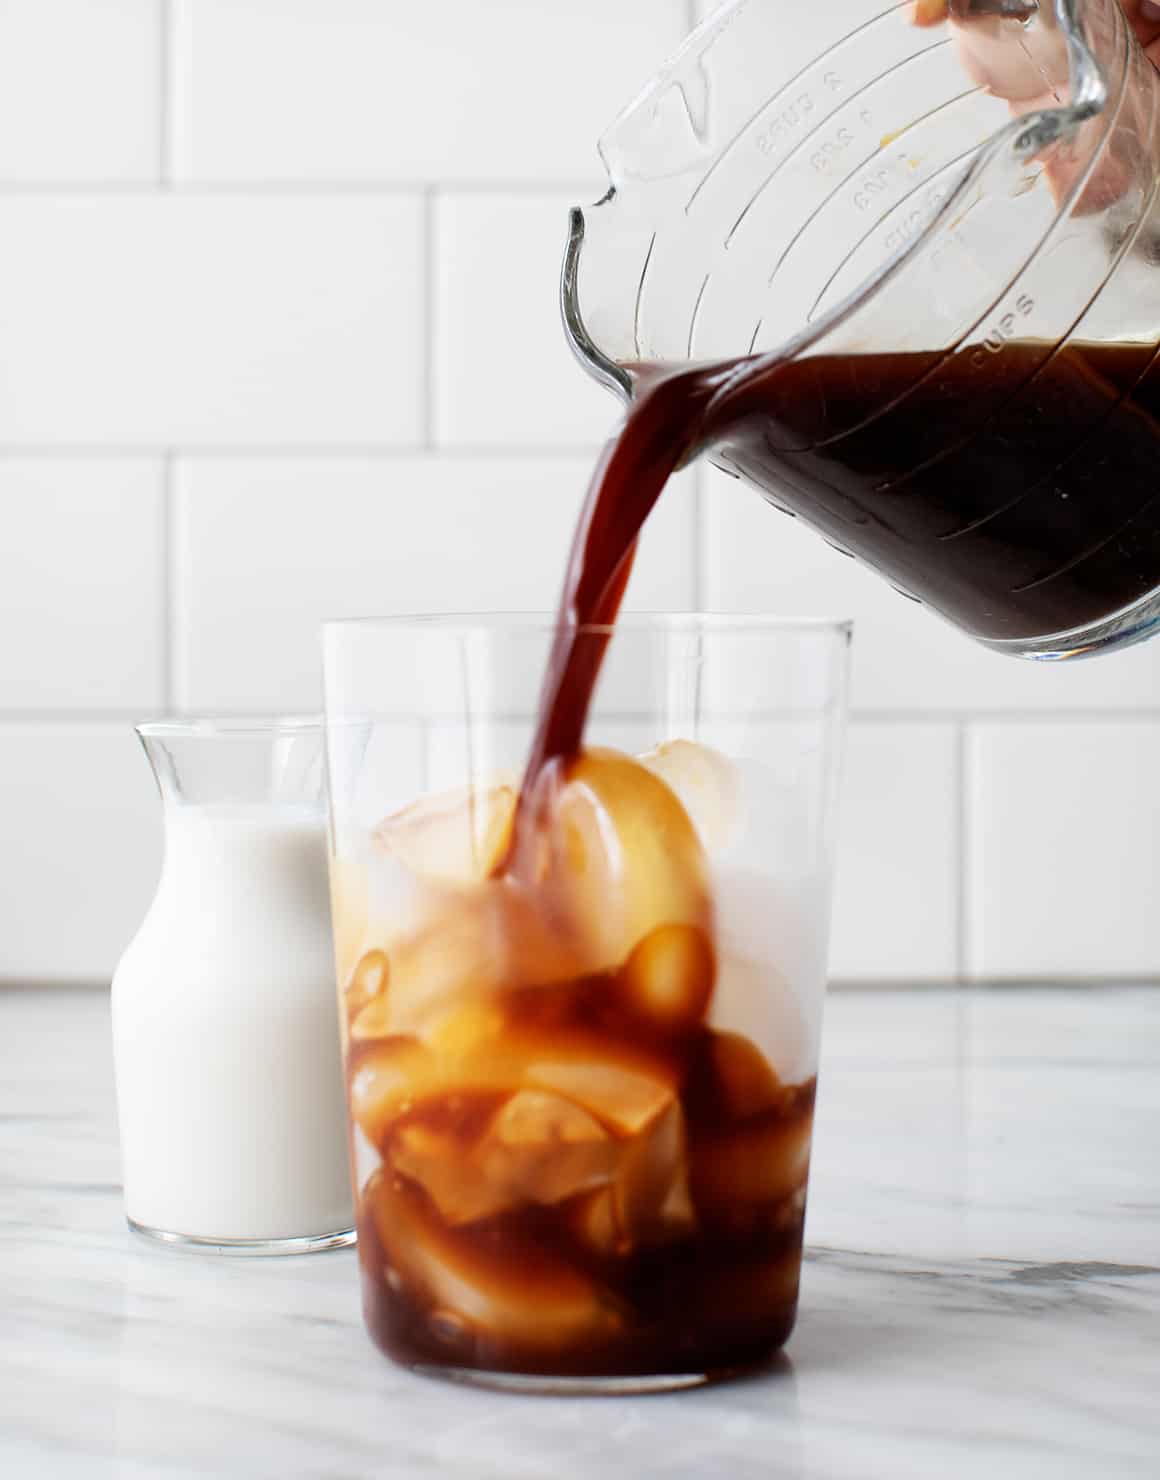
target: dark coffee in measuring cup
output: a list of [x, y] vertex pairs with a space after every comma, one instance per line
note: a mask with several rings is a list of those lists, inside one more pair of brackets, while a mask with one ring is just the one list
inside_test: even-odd
[[597, 668], [592, 644], [575, 639], [575, 624], [612, 622], [631, 568], [634, 540], [672, 471], [696, 450], [707, 450], [765, 490], [771, 499], [877, 569], [896, 585], [987, 643], [1022, 641], [1106, 622], [1160, 585], [1160, 372], [1155, 345], [1068, 345], [1062, 349], [1015, 341], [996, 353], [982, 346], [949, 356], [911, 354], [808, 358], [778, 364], [749, 359], [678, 370], [635, 367], [636, 394], [623, 430], [601, 462], [574, 546], [532, 775], [548, 757], [577, 749]]
[[707, 410], [705, 428], [726, 464], [758, 484], [773, 502], [802, 515], [827, 537], [977, 638], [990, 643], [1032, 640], [1106, 622], [1160, 585], [1160, 378], [1154, 345], [1068, 345], [1060, 349], [1017, 341], [997, 349], [981, 346], [949, 356], [877, 355], [808, 359], [764, 370], [738, 369], [735, 380]]

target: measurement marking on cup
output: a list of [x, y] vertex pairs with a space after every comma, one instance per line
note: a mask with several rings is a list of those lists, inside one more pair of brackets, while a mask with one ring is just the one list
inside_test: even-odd
[[[859, 124], [864, 128], [868, 117], [873, 117], [870, 107], [864, 104], [856, 118], [851, 110], [858, 99], [910, 65], [918, 62], [930, 53], [950, 44], [950, 41], [939, 41], [932, 46], [901, 60], [854, 92], [832, 116], [836, 123], [845, 115], [849, 124], [839, 124], [838, 134], [846, 134], [848, 139], [840, 141], [832, 134], [828, 143], [841, 142], [842, 148], [837, 152], [814, 146], [806, 161], [817, 173], [828, 173], [829, 160], [817, 157], [828, 154], [835, 160], [845, 153], [848, 144], [858, 142], [854, 136]], [[724, 240], [727, 250], [757, 202], [776, 178], [801, 152], [811, 147], [812, 136], [808, 136], [782, 159], [752, 194]], [[835, 190], [842, 190], [875, 156], [876, 150], [871, 150], [836, 185]], [[822, 201], [811, 214], [805, 225], [809, 225], [826, 202]], [[777, 262], [779, 267], [785, 256], [784, 252]], [[776, 275], [776, 267], [769, 280]]]
[[755, 138], [755, 143], [759, 152], [765, 155], [770, 154], [781, 140], [801, 126], [817, 106], [812, 92], [806, 91], [790, 102], [759, 131]]
[[[827, 121], [841, 119], [860, 97], [878, 87], [901, 70], [931, 53], [951, 44], [949, 40], [940, 39], [931, 45], [908, 55], [854, 89], [844, 101], [825, 114], [813, 131], [809, 132], [783, 154], [763, 181], [755, 188], [725, 238], [724, 245], [727, 249], [757, 202], [781, 172], [810, 147], [814, 136]], [[708, 171], [691, 198], [686, 211], [722, 160], [722, 154]], [[833, 84], [837, 90], [844, 90], [849, 84], [835, 72]], [[823, 166], [814, 162], [814, 154], [820, 152], [815, 148], [806, 161], [819, 171]], [[867, 111], [864, 107], [861, 116], [864, 120]]]
[[[941, 180], [936, 175], [933, 182], [929, 179], [915, 186], [867, 229], [834, 269], [812, 304], [807, 320], [812, 322], [840, 275], [857, 256], [869, 239], [916, 195], [921, 194], [921, 201], [885, 233], [877, 250], [886, 254], [893, 253], [911, 242], [930, 226], [942, 206], [957, 187], [959, 179]], [[973, 147], [946, 163], [939, 173], [946, 174], [952, 171], [975, 151]]]
[[943, 204], [950, 194], [950, 185], [944, 185], [931, 192], [920, 205], [914, 208], [883, 237], [883, 248], [889, 252], [895, 250], [914, 238], [928, 225], [938, 208]]
[[980, 345], [972, 352], [971, 363], [973, 367], [980, 368], [988, 363], [989, 357], [1000, 353], [1010, 341], [1016, 338], [1020, 325], [1020, 319], [1029, 317], [1035, 308], [1035, 300], [1025, 292], [1018, 297], [1012, 309], [1007, 311], [991, 325]]
[[[685, 214], [689, 213], [699, 196], [716, 172], [770, 107], [776, 106], [787, 93], [827, 59], [851, 43], [860, 44], [857, 39], [884, 22], [888, 23], [891, 15], [908, 7], [913, 0], [898, 0], [898, 2], [854, 28], [841, 41], [820, 56], [813, 59], [786, 81], [780, 92], [762, 104], [720, 151], [696, 186], [685, 206]], [[847, 80], [838, 71], [831, 69], [823, 74], [822, 82], [830, 93], [842, 92], [848, 85]]]

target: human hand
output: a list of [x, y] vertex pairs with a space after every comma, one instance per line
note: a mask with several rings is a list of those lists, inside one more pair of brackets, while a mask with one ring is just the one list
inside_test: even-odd
[[[935, 25], [949, 18], [954, 13], [963, 18], [968, 14], [982, 15], [989, 12], [998, 15], [1011, 15], [1028, 14], [1035, 8], [1034, 4], [1024, 4], [1017, 0], [969, 0], [964, 3], [957, 0], [914, 0], [914, 23], [920, 26]], [[1156, 67], [1160, 68], [1160, 0], [1119, 0], [1122, 9], [1145, 53]]]
[[[1014, 118], [1058, 108], [1067, 94], [1069, 59], [1065, 37], [1060, 29], [1051, 0], [914, 0], [911, 17], [915, 26], [932, 27], [949, 21], [962, 67], [974, 82], [1007, 103]], [[1141, 146], [1157, 107], [1154, 90], [1160, 87], [1160, 78], [1130, 84], [1110, 136], [1101, 138], [1107, 126], [1104, 118], [1089, 119], [1068, 142], [1047, 151], [1041, 162], [1053, 193], [1059, 201], [1083, 178], [1081, 193], [1072, 208], [1079, 215], [1101, 210], [1120, 198], [1130, 186]], [[1118, 0], [1121, 8], [1146, 56], [1160, 72], [1160, 0]], [[1105, 30], [1115, 22], [1109, 6], [1094, 6], [1090, 22], [1092, 30]], [[1016, 46], [1010, 22], [1034, 17], [1036, 25], [1019, 29]], [[1089, 172], [1092, 148], [1100, 153], [1097, 167]]]
[[1145, 53], [1155, 66], [1160, 67], [1160, 0], [1120, 0], [1121, 6]]

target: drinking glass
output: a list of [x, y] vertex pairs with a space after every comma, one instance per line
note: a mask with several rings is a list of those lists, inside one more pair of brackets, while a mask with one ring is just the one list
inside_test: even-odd
[[625, 619], [613, 629], [581, 629], [579, 644], [608, 645], [582, 752], [558, 760], [526, 798], [520, 796], [554, 624], [549, 616], [394, 619], [330, 624], [324, 637], [334, 919], [365, 1315], [372, 1336], [389, 1356], [414, 1368], [521, 1389], [638, 1391], [689, 1385], [765, 1360], [785, 1342], [795, 1322], [825, 972], [837, 769], [846, 702], [848, 626], [692, 615]]

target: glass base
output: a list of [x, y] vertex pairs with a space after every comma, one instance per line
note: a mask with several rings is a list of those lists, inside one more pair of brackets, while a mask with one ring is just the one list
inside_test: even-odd
[[560, 1377], [496, 1373], [476, 1369], [413, 1364], [411, 1370], [421, 1375], [473, 1387], [513, 1394], [546, 1396], [617, 1397], [659, 1394], [696, 1388], [720, 1380], [715, 1374], [701, 1373], [607, 1377]]
[[1003, 640], [979, 639], [990, 651], [1035, 661], [1053, 662], [1082, 658], [1115, 651], [1145, 641], [1160, 630], [1160, 592], [1154, 591], [1109, 617], [1079, 628], [1038, 638]]
[[467, 1386], [517, 1395], [568, 1397], [619, 1397], [657, 1395], [730, 1383], [793, 1371], [783, 1350], [777, 1349], [747, 1363], [721, 1368], [693, 1372], [607, 1376], [563, 1376], [511, 1373], [430, 1363], [404, 1363], [409, 1369], [419, 1375]]
[[141, 1224], [127, 1216], [126, 1221], [132, 1233], [176, 1250], [239, 1257], [270, 1257], [309, 1254], [353, 1246], [356, 1242], [356, 1230], [351, 1228], [330, 1233], [281, 1239], [237, 1239], [209, 1238], [166, 1231]]

